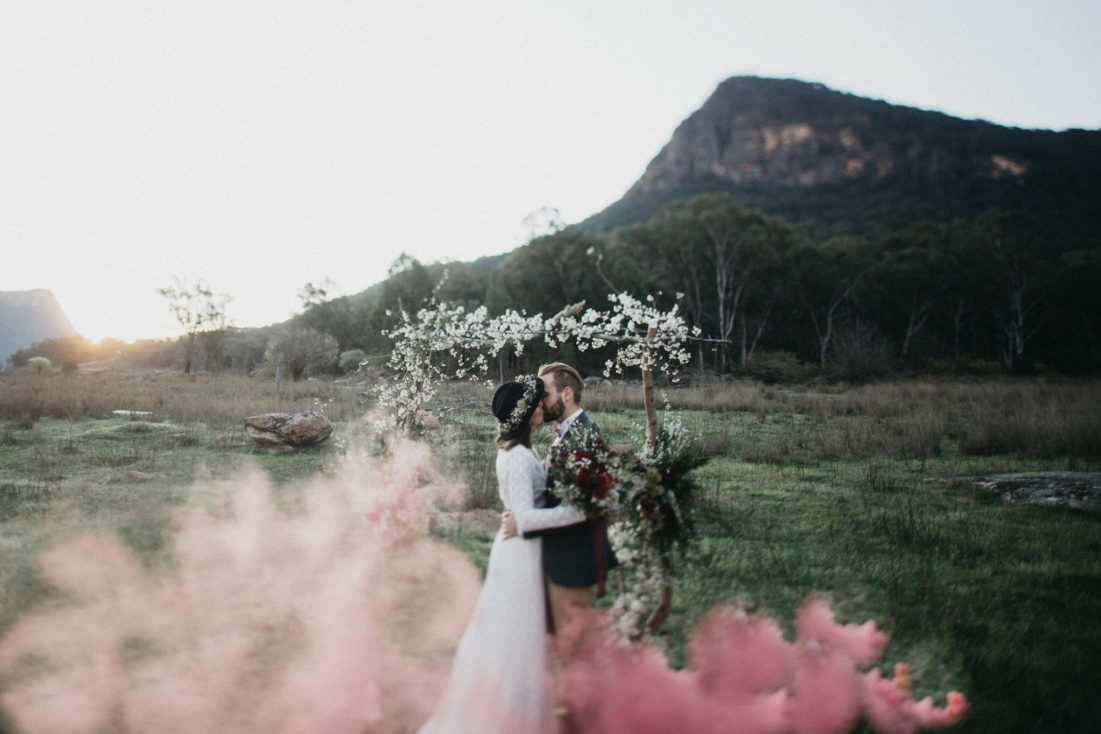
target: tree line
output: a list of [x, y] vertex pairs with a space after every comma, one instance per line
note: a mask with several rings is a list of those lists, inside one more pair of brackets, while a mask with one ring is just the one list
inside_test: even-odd
[[704, 194], [664, 206], [646, 223], [618, 229], [604, 236], [569, 228], [538, 239], [511, 254], [494, 272], [486, 297], [491, 309], [508, 305], [543, 311], [584, 298], [600, 299], [612, 289], [679, 297], [687, 319], [709, 339], [696, 344], [696, 367], [705, 371], [754, 373], [802, 368], [822, 374], [861, 378], [902, 370], [1096, 373], [1101, 363], [1101, 300], [1096, 287], [1101, 275], [1101, 249], [1065, 251], [1020, 214], [997, 210], [944, 222], [921, 222], [885, 235], [838, 235], [817, 241], [782, 219], [743, 207], [728, 194]]
[[[611, 293], [627, 292], [641, 299], [652, 294], [662, 308], [677, 303], [690, 326], [699, 328], [703, 337], [694, 344], [694, 371], [780, 378], [815, 374], [857, 379], [903, 371], [925, 371], [1096, 374], [1101, 366], [1101, 248], [1069, 251], [1020, 213], [992, 210], [975, 217], [919, 222], [886, 235], [842, 234], [819, 240], [781, 218], [744, 207], [728, 194], [707, 193], [665, 205], [647, 222], [601, 233], [557, 225], [495, 263], [424, 264], [405, 254], [393, 263], [385, 281], [355, 296], [331, 297], [326, 287], [307, 283], [299, 294], [302, 310], [287, 323], [263, 329], [231, 329], [209, 308], [220, 296], [196, 289], [161, 289], [188, 334], [175, 343], [108, 344], [108, 348], [131, 361], [181, 363], [210, 371], [271, 374], [278, 370], [289, 379], [353, 371], [362, 364], [384, 367], [392, 346], [384, 333], [396, 324], [399, 309], [415, 309], [432, 297], [500, 313], [507, 309], [549, 315], [580, 300], [601, 308]], [[11, 357], [17, 367], [38, 354], [64, 363], [80, 338], [40, 343]], [[590, 373], [600, 372], [605, 356], [598, 351], [579, 354], [530, 354], [531, 360], [554, 356], [572, 361]]]

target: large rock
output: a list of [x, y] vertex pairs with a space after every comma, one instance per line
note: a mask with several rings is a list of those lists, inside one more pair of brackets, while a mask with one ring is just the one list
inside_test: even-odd
[[309, 446], [320, 444], [329, 438], [333, 429], [331, 422], [324, 416], [314, 411], [306, 411], [297, 413], [269, 413], [252, 416], [244, 419], [246, 433], [255, 442], [266, 445]]

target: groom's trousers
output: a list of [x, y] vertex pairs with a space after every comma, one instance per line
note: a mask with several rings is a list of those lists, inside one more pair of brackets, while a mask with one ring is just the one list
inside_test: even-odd
[[547, 630], [552, 634], [563, 627], [568, 621], [569, 617], [579, 609], [586, 610], [590, 609], [596, 598], [596, 586], [570, 587], [558, 585], [548, 576], [544, 575], [546, 587], [547, 611]]

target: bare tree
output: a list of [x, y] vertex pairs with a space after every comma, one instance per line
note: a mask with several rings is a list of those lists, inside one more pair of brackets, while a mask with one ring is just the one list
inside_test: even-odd
[[199, 335], [208, 332], [223, 332], [228, 324], [225, 305], [232, 299], [227, 294], [215, 294], [206, 283], [199, 281], [192, 284], [187, 284], [177, 277], [172, 285], [156, 289], [157, 293], [168, 300], [170, 309], [178, 322], [184, 330], [185, 336], [184, 346], [185, 352], [184, 374], [190, 373]]

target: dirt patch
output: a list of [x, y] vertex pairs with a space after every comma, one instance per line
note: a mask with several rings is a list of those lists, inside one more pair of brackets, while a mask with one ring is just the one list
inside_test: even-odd
[[1034, 472], [998, 474], [980, 477], [957, 477], [954, 481], [965, 482], [990, 489], [1001, 495], [1003, 499], [1014, 504], [1027, 504], [1068, 507], [1095, 513], [1101, 513], [1101, 472]]

